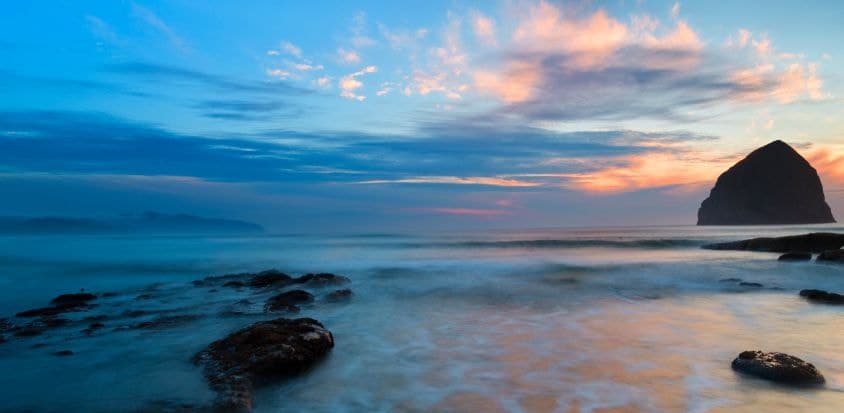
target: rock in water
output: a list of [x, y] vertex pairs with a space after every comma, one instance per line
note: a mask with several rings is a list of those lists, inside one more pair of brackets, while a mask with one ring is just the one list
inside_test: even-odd
[[732, 361], [731, 367], [739, 372], [783, 384], [798, 386], [818, 386], [824, 384], [825, 380], [822, 374], [811, 364], [791, 355], [775, 352], [767, 353], [760, 351], [745, 351]]
[[325, 356], [335, 346], [332, 334], [318, 321], [308, 318], [291, 319], [280, 318], [274, 320], [256, 323], [210, 344], [194, 358], [194, 362], [204, 367], [204, 375], [214, 390], [218, 392], [218, 397], [215, 403], [217, 410], [230, 411], [251, 411], [253, 386], [268, 380], [294, 375], [303, 372]]
[[800, 155], [786, 143], [777, 140], [752, 152], [745, 158], [720, 175], [708, 198], [703, 201], [698, 212], [698, 225], [768, 225], [830, 223], [835, 221], [825, 198], [822, 185], [816, 170]]

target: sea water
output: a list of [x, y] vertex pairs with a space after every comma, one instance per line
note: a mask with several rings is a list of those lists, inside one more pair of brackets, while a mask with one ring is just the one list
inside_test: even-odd
[[[292, 234], [240, 237], [161, 236], [0, 236], [0, 317], [12, 317], [18, 311], [43, 306], [56, 295], [75, 291], [113, 292], [90, 313], [111, 315], [138, 308], [196, 316], [196, 321], [169, 328], [131, 329], [109, 320], [103, 330], [89, 337], [72, 328], [51, 330], [41, 336], [9, 340], [0, 346], [0, 412], [97, 412], [152, 411], [174, 406], [207, 404], [215, 397], [190, 357], [212, 341], [253, 322], [280, 316], [306, 316], [320, 320], [333, 334], [337, 344], [328, 357], [303, 375], [261, 386], [255, 394], [255, 412], [732, 412], [793, 411], [838, 412], [844, 410], [844, 308], [812, 304], [798, 297], [798, 290], [810, 287], [844, 292], [844, 267], [813, 262], [783, 263], [770, 253], [704, 250], [701, 246], [710, 242], [844, 229], [839, 226], [798, 227], [664, 227], [603, 229], [545, 229], [426, 234], [399, 233], [323, 235]], [[309, 272], [331, 272], [348, 276], [354, 296], [346, 303], [327, 303], [318, 298], [331, 290], [312, 290], [319, 300], [295, 315], [254, 312], [232, 312], [232, 303], [251, 296], [249, 291], [194, 286], [189, 282], [210, 275], [275, 268], [293, 275]], [[787, 388], [733, 373], [729, 363], [742, 350], [783, 351], [814, 363], [828, 379], [825, 387], [815, 390]], [[52, 352], [68, 349], [76, 354], [57, 358]], [[763, 286], [742, 286], [738, 280]], [[87, 313], [70, 313], [76, 320]]]

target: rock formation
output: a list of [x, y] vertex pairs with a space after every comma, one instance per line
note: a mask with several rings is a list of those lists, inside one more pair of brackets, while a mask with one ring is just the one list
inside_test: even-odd
[[816, 170], [805, 159], [786, 143], [778, 140], [753, 151], [745, 158], [720, 175], [708, 198], [703, 201], [698, 212], [698, 225], [777, 225], [827, 223], [835, 222], [830, 209], [825, 200], [822, 185]]

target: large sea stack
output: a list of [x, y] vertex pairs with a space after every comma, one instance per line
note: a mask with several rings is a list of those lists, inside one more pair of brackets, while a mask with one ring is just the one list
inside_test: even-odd
[[777, 140], [753, 151], [745, 158], [720, 175], [708, 198], [703, 201], [698, 212], [698, 225], [773, 225], [830, 223], [835, 222], [830, 209], [825, 200], [822, 184], [816, 171], [804, 158], [785, 142]]

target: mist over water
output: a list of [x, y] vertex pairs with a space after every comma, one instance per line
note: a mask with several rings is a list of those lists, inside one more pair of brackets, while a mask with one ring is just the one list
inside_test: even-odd
[[[276, 268], [288, 273], [331, 272], [351, 277], [354, 296], [349, 303], [323, 303], [319, 297], [329, 290], [313, 290], [318, 300], [295, 315], [317, 318], [333, 333], [337, 344], [327, 359], [306, 374], [259, 388], [255, 401], [255, 412], [340, 411], [565, 412], [654, 411], [680, 412], [839, 411], [844, 404], [844, 357], [839, 350], [844, 321], [841, 307], [812, 305], [796, 295], [803, 288], [844, 291], [844, 266], [777, 262], [776, 254], [703, 250], [700, 246], [710, 242], [821, 231], [842, 231], [841, 225], [800, 227], [668, 227], [608, 229], [549, 229], [432, 234], [273, 235], [246, 237], [82, 236], [0, 237], [0, 317], [43, 305], [56, 295], [80, 290], [117, 293], [116, 297], [100, 298], [91, 313], [120, 313], [138, 306], [134, 297], [147, 290], [153, 296], [143, 304], [169, 313], [197, 315], [196, 321], [178, 328], [109, 331], [89, 338], [69, 329], [0, 344], [0, 412], [134, 411], [157, 401], [204, 403], [215, 397], [189, 358], [209, 343], [251, 322], [280, 316], [259, 311], [232, 312], [232, 305], [249, 293], [192, 286], [190, 281], [211, 275]], [[742, 350], [784, 351], [816, 364], [828, 381], [821, 390], [792, 390], [734, 374], [729, 363]], [[71, 348], [75, 356], [58, 358], [51, 352]], [[761, 288], [743, 286], [731, 279], [763, 284]]]

